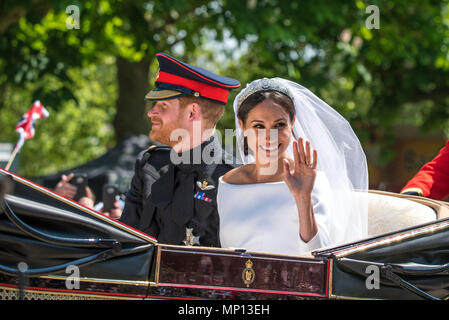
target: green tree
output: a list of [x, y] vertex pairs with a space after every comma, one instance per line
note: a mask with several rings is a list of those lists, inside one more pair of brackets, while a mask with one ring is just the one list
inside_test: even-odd
[[[16, 18], [2, 28], [0, 47], [0, 91], [21, 93], [22, 104], [30, 105], [34, 99], [40, 99], [51, 110], [61, 113], [67, 120], [71, 117], [81, 130], [69, 125], [58, 133], [66, 144], [45, 144], [37, 138], [33, 142], [34, 148], [30, 146], [23, 149], [22, 159], [24, 164], [22, 175], [32, 175], [41, 167], [41, 173], [60, 167], [68, 167], [76, 162], [83, 161], [105, 150], [105, 142], [110, 140], [109, 136], [101, 137], [101, 132], [110, 132], [101, 129], [100, 121], [113, 124], [115, 139], [120, 140], [131, 134], [148, 133], [148, 121], [145, 116], [144, 95], [149, 91], [149, 81], [156, 69], [155, 53], [162, 51], [185, 56], [188, 61], [195, 56], [195, 50], [204, 38], [200, 31], [205, 26], [214, 24], [209, 12], [214, 11], [213, 4], [210, 8], [201, 1], [155, 1], [91, 1], [76, 2], [80, 10], [80, 29], [67, 29], [66, 24], [68, 17], [64, 7], [74, 2], [62, 1], [55, 5], [50, 1], [20, 3], [6, 2], [5, 11]], [[114, 94], [104, 88], [108, 95], [101, 101], [92, 101], [83, 94], [86, 89], [102, 81], [112, 80], [116, 82]], [[96, 70], [100, 69], [105, 57], [113, 57], [115, 75], [103, 78], [100, 73], [87, 79], [77, 76], [97, 65]], [[40, 3], [46, 9], [38, 17], [32, 18], [35, 14], [33, 5]], [[29, 164], [27, 154], [37, 151], [42, 154]], [[51, 164], [47, 163], [43, 152], [56, 160]], [[82, 108], [83, 112], [74, 114], [74, 106]], [[95, 95], [103, 95], [102, 88], [97, 88]], [[58, 154], [70, 160], [57, 161]], [[12, 15], [19, 7], [21, 16]], [[15, 122], [8, 116], [10, 129]], [[15, 113], [19, 119], [24, 110]], [[93, 139], [97, 130], [100, 139]], [[2, 138], [11, 141], [10, 134]], [[54, 135], [57, 130], [49, 130]], [[109, 64], [106, 69], [111, 70]]]
[[[419, 125], [425, 130], [441, 130], [449, 128], [449, 2], [429, 0], [421, 1], [356, 1], [306, 1], [301, 3], [293, 1], [246, 1], [246, 10], [239, 9], [240, 1], [226, 1], [227, 10], [233, 12], [232, 18], [222, 20], [222, 26], [231, 29], [234, 36], [241, 41], [246, 41], [250, 44], [247, 52], [233, 69], [233, 74], [244, 81], [263, 76], [281, 76], [301, 83], [316, 93], [345, 116], [353, 125], [362, 141], [374, 143], [382, 147], [380, 163], [385, 163], [393, 157], [392, 143], [394, 139], [392, 128], [394, 124], [408, 122]], [[369, 4], [379, 7], [380, 29], [368, 29], [366, 22], [370, 15], [366, 10]]]
[[[449, 45], [449, 0], [345, 1], [218, 0], [214, 1], [184, 1], [180, 0], [152, 1], [89, 0], [82, 1], [3, 1], [0, 28], [0, 94], [21, 92], [29, 104], [38, 97], [54, 110], [70, 105], [74, 108], [86, 104], [90, 109], [100, 108], [105, 116], [96, 118], [112, 123], [115, 139], [122, 139], [128, 135], [148, 132], [143, 96], [149, 89], [157, 68], [154, 54], [160, 51], [167, 52], [187, 62], [206, 66], [214, 71], [240, 79], [243, 85], [256, 78], [279, 76], [301, 83], [316, 93], [345, 116], [353, 125], [361, 140], [382, 146], [381, 162], [386, 162], [391, 158], [392, 124], [409, 121], [428, 129], [441, 129], [447, 127], [449, 116], [448, 97]], [[68, 16], [64, 9], [70, 4], [76, 4], [80, 9], [80, 29], [67, 29], [65, 25]], [[104, 99], [93, 104], [81, 94], [83, 87], [98, 82], [102, 83], [96, 92], [108, 92]], [[369, 29], [365, 24], [370, 14], [365, 11], [369, 4], [378, 6], [380, 15], [380, 29]], [[228, 107], [219, 128], [234, 127], [232, 108]], [[100, 70], [102, 65], [109, 71], [104, 73], [94, 71], [93, 77], [87, 79], [76, 77], [86, 70]], [[93, 145], [78, 147], [103, 149], [112, 136]], [[70, 137], [71, 142], [81, 138], [81, 132], [75, 130]], [[78, 150], [82, 160], [84, 154], [95, 154], [87, 150]], [[11, 99], [0, 99], [0, 113], [4, 105]]]

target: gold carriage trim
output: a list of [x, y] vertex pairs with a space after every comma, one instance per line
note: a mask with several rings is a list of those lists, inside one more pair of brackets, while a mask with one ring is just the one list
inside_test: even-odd
[[[83, 278], [79, 278], [80, 283], [81, 282], [92, 282], [96, 283], [117, 284], [126, 285], [139, 286], [147, 286], [151, 283], [148, 281], [143, 281], [125, 280], [109, 279], [91, 278], [85, 277]], [[68, 277], [62, 276], [53, 275], [50, 275], [46, 276], [41, 276], [38, 278], [48, 279], [52, 279], [57, 280], [66, 281]]]
[[[77, 294], [58, 292], [44, 291], [25, 289], [23, 299], [26, 300], [112, 300], [130, 300], [134, 300], [137, 298], [132, 298], [117, 296], [110, 296], [90, 294]], [[19, 289], [15, 288], [7, 287], [0, 286], [0, 300], [19, 300]]]
[[412, 230], [403, 232], [399, 232], [393, 235], [384, 237], [378, 240], [369, 243], [357, 245], [349, 248], [334, 252], [335, 257], [340, 258], [355, 253], [369, 249], [381, 246], [400, 242], [420, 236], [427, 234], [432, 233], [449, 228], [449, 221], [443, 221], [441, 222], [433, 223], [433, 224]]

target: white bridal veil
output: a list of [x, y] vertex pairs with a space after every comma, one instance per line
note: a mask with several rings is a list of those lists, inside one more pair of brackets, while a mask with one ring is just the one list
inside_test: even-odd
[[[306, 88], [296, 83], [280, 78], [263, 78], [250, 83], [239, 93], [234, 101], [234, 106], [237, 140], [237, 156], [243, 164], [253, 163], [254, 159], [251, 155], [245, 156], [243, 152], [244, 148], [244, 135], [237, 119], [238, 109], [244, 100], [250, 95], [259, 91], [275, 90], [288, 95], [294, 103], [296, 114], [296, 120], [293, 127], [293, 135], [297, 138], [302, 137], [310, 142], [312, 148], [317, 150], [318, 158], [318, 170], [323, 171], [329, 182], [332, 192], [331, 212], [326, 213], [329, 223], [328, 227], [331, 244], [339, 244], [360, 239], [367, 236], [367, 210], [366, 197], [355, 196], [354, 190], [365, 193], [368, 189], [368, 173], [366, 157], [358, 139], [347, 120], [343, 118], [340, 114]], [[293, 159], [293, 138], [287, 152]]]

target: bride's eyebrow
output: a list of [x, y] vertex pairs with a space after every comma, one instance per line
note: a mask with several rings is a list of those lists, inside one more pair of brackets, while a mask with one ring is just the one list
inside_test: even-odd
[[[287, 121], [287, 119], [285, 118], [280, 118], [274, 121], [273, 122]], [[260, 120], [255, 119], [251, 121], [251, 123], [254, 122], [262, 122], [262, 123], [266, 121]]]

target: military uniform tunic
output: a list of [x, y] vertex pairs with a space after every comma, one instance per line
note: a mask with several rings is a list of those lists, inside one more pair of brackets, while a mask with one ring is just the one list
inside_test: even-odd
[[[135, 173], [126, 197], [125, 206], [120, 221], [146, 233], [156, 238], [160, 243], [182, 245], [220, 246], [219, 235], [219, 219], [216, 202], [218, 178], [236, 166], [231, 160], [230, 164], [225, 163], [225, 156], [229, 157], [212, 138], [206, 142], [190, 151], [186, 157], [180, 156], [181, 162], [177, 164], [172, 161], [173, 150], [165, 146], [157, 146], [140, 153], [135, 164]], [[201, 154], [213, 142], [212, 157], [219, 153], [220, 157], [215, 157], [214, 163], [206, 162], [201, 156], [199, 160], [191, 157], [199, 150]]]
[[445, 200], [449, 195], [449, 139], [445, 145], [434, 159], [422, 166], [418, 173], [405, 185], [401, 191], [401, 193], [415, 193], [421, 196], [439, 200]]

